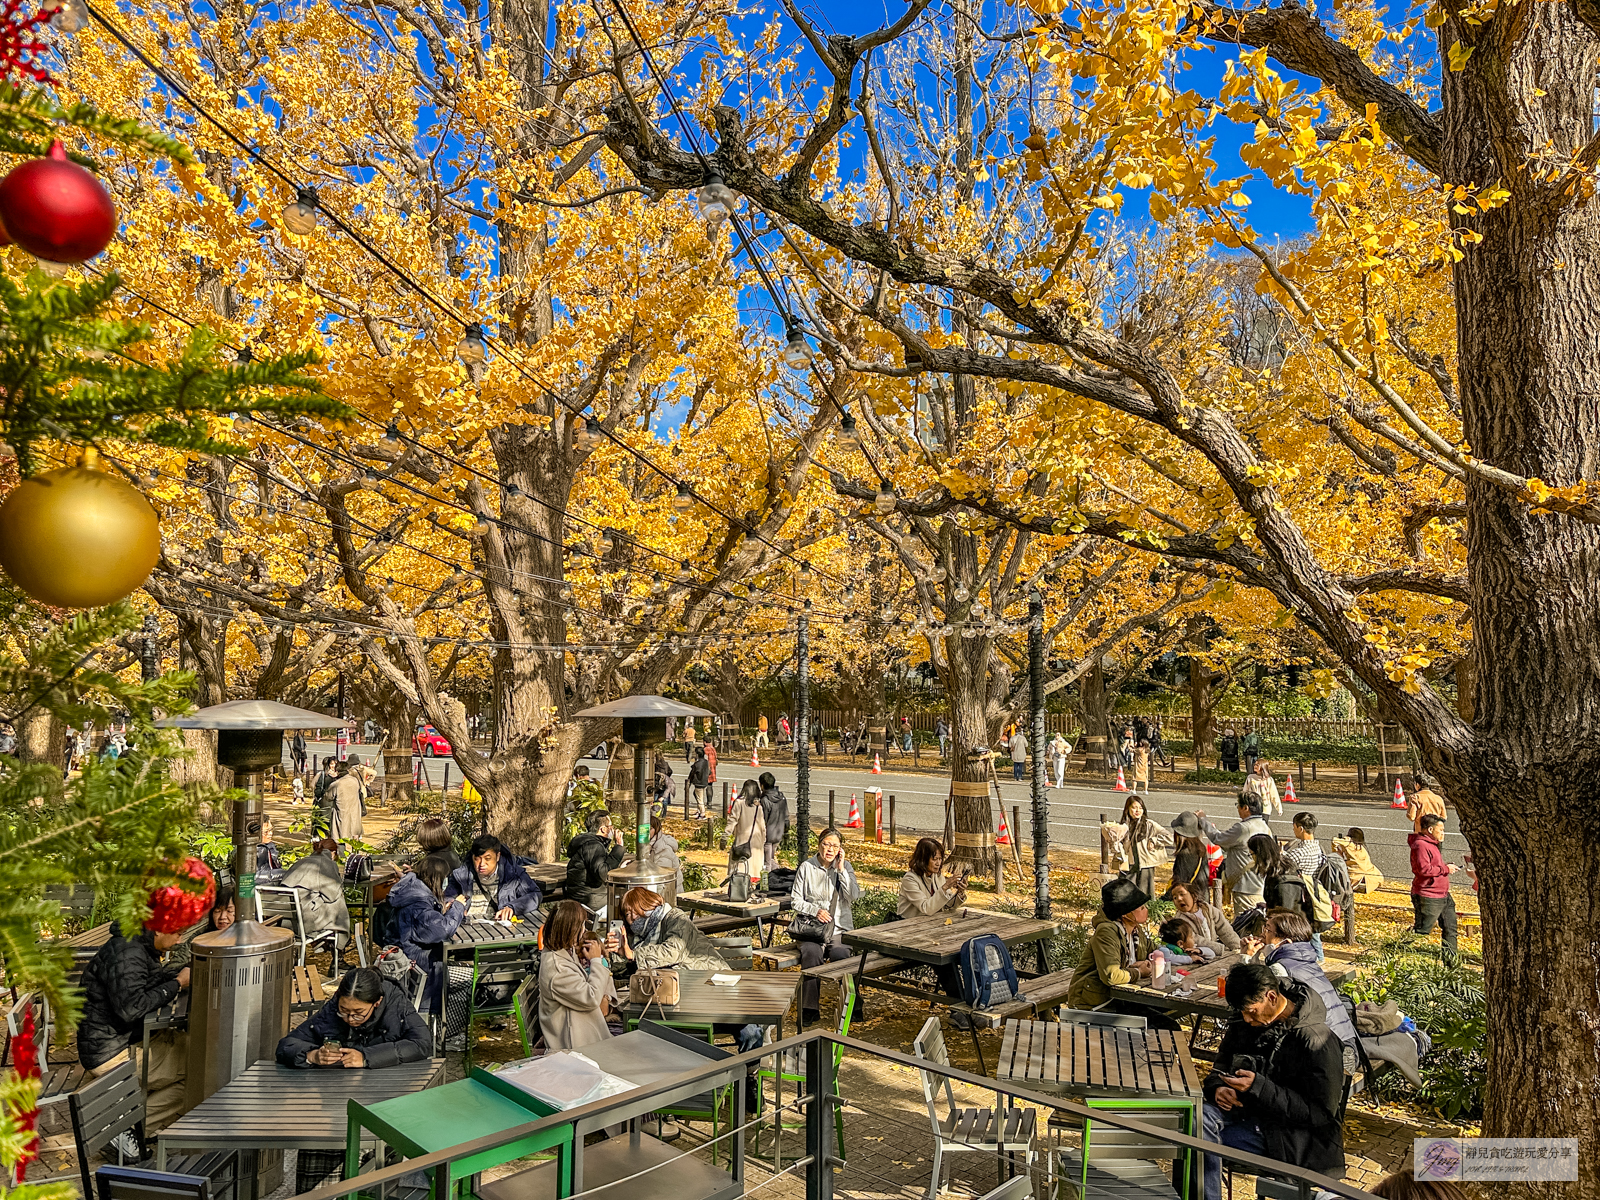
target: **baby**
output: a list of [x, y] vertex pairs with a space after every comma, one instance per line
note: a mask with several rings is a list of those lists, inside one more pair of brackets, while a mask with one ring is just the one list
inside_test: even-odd
[[1173, 917], [1163, 922], [1159, 929], [1159, 935], [1162, 943], [1161, 948], [1169, 964], [1182, 966], [1213, 961], [1216, 952], [1208, 946], [1196, 946], [1194, 939], [1195, 932], [1193, 926], [1181, 918]]

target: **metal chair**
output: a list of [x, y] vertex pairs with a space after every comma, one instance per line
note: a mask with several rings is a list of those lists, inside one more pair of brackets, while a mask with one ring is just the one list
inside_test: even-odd
[[[949, 1076], [921, 1068], [921, 1078], [935, 1145], [928, 1200], [936, 1200], [943, 1185], [943, 1160], [945, 1153], [978, 1151], [992, 1154], [998, 1151], [1014, 1167], [1016, 1155], [1025, 1153], [1030, 1178], [1036, 1153], [1036, 1112], [1032, 1109], [965, 1108], [957, 1106]], [[914, 1042], [914, 1056], [941, 1068], [951, 1067], [938, 1016], [929, 1017]], [[948, 1111], [942, 1117], [939, 1112], [938, 1093], [942, 1086]]]
[[[1188, 1152], [1157, 1136], [1109, 1125], [1096, 1126], [1092, 1117], [1082, 1121], [1082, 1147], [1077, 1153], [1062, 1151], [1064, 1177], [1077, 1176], [1081, 1197], [1109, 1195], [1118, 1189], [1166, 1196], [1172, 1194], [1172, 1181], [1157, 1164], [1157, 1159], [1179, 1160], [1184, 1163], [1178, 1195], [1188, 1200], [1192, 1173]], [[1079, 1102], [1091, 1109], [1134, 1118], [1147, 1124], [1195, 1137], [1195, 1104], [1167, 1099], [1102, 1098], [1092, 1097]]]
[[533, 1044], [541, 1038], [538, 1013], [539, 981], [536, 973], [530, 973], [519, 986], [512, 999], [512, 1010], [517, 1026], [524, 1059], [533, 1056]]
[[[538, 949], [529, 945], [476, 947], [473, 956], [473, 972], [466, 1029], [466, 1062], [471, 1066], [473, 1043], [472, 1031], [478, 1018], [485, 1015], [507, 1015], [513, 1012], [517, 988], [531, 975], [537, 979]], [[514, 985], [504, 1001], [480, 1000], [480, 989], [486, 985], [504, 985]]]
[[[111, 1145], [122, 1133], [133, 1132], [142, 1152], [144, 1139], [145, 1097], [134, 1065], [130, 1059], [83, 1086], [67, 1097], [85, 1197], [96, 1195], [89, 1163], [91, 1156]], [[237, 1193], [239, 1151], [212, 1151], [180, 1158], [169, 1158], [167, 1173], [200, 1178], [217, 1185], [211, 1195], [234, 1197]], [[124, 1158], [119, 1148], [118, 1166]]]
[[[785, 1056], [794, 1055], [792, 1065], [758, 1069], [756, 1074], [757, 1088], [756, 1117], [760, 1117], [765, 1107], [765, 1081], [774, 1081], [774, 1103], [781, 1108], [784, 1083], [794, 1083], [796, 1096], [803, 1094], [806, 1081], [803, 1059], [798, 1052], [791, 1051]], [[848, 1036], [856, 997], [856, 984], [854, 975], [841, 976], [839, 991], [840, 1007], [835, 1029], [840, 1038]], [[844, 1047], [835, 1045], [833, 1052], [833, 1078], [835, 1127], [839, 1162], [845, 1162], [844, 1122], [843, 1104], [839, 1102], [838, 1075], [844, 1055]], [[779, 1120], [778, 1130], [804, 1130], [806, 1123], [803, 1114], [791, 1121]], [[781, 1146], [774, 1141], [774, 1169], [781, 1169]], [[755, 1131], [758, 1140], [762, 1127], [758, 1125]]]
[[1020, 1174], [980, 1196], [976, 1200], [1022, 1200], [1033, 1195], [1033, 1179], [1028, 1174]]
[[[295, 936], [297, 948], [297, 965], [305, 965], [309, 948], [325, 941], [331, 944], [335, 967], [350, 935], [337, 930], [328, 930], [309, 935], [306, 931], [300, 888], [262, 885], [253, 889], [257, 921], [264, 922], [271, 917], [277, 917]], [[357, 939], [358, 960], [362, 967], [368, 966], [364, 945]]]
[[[718, 1139], [722, 1112], [727, 1111], [732, 1125], [733, 1101], [730, 1084], [724, 1084], [658, 1109], [658, 1115], [698, 1121], [708, 1121], [711, 1125], [711, 1147], [713, 1164], [718, 1164], [721, 1145]], [[732, 1057], [731, 1053], [715, 1045], [715, 1026], [709, 1025], [638, 1018], [630, 1018], [627, 1023], [629, 1030], [642, 1028], [658, 1037], [661, 1030], [672, 1030], [703, 1042], [712, 1049], [714, 1057]]]
[[[10, 1053], [12, 1042], [22, 1036], [27, 1012], [33, 1011], [35, 1023], [33, 1040], [36, 1058], [42, 1074], [41, 1092], [35, 1103], [41, 1107], [62, 1102], [68, 1098], [69, 1093], [64, 1091], [49, 1091], [51, 1070], [47, 1059], [54, 1028], [54, 1016], [44, 993], [26, 992], [17, 997], [7, 1018], [6, 1055]], [[59, 1085], [63, 1073], [57, 1072], [55, 1082]], [[0, 1056], [0, 1065], [8, 1060]]]

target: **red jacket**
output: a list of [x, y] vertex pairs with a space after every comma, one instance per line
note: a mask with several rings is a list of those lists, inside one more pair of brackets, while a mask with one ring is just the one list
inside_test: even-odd
[[1429, 834], [1419, 832], [1408, 835], [1413, 879], [1411, 894], [1424, 897], [1440, 898], [1448, 895], [1450, 874], [1442, 853], [1442, 844]]

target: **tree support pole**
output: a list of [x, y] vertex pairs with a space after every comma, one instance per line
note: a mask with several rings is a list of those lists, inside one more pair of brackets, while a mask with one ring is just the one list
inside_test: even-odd
[[[1032, 767], [1031, 787], [1035, 901], [1035, 916], [1039, 919], [1050, 918], [1048, 805], [1044, 748], [1045, 726], [1045, 706], [1043, 672], [1044, 650], [1044, 609], [1042, 595], [1036, 589], [1030, 590], [1028, 636], [1030, 706], [1031, 713]], [[1014, 841], [1020, 836], [1018, 830], [1013, 832]]]

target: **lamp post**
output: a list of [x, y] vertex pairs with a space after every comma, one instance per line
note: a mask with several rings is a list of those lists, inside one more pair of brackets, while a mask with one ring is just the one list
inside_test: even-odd
[[649, 837], [649, 819], [644, 797], [643, 766], [645, 749], [657, 746], [665, 740], [667, 717], [709, 717], [713, 715], [709, 711], [656, 695], [641, 695], [624, 698], [584, 710], [573, 715], [580, 717], [622, 719], [622, 739], [634, 747], [634, 768], [633, 790], [636, 813], [636, 854], [642, 854]]
[[328, 719], [326, 715], [268, 700], [252, 699], [231, 701], [158, 722], [161, 728], [217, 730], [217, 762], [234, 770], [236, 786], [248, 793], [243, 799], [234, 802], [232, 817], [233, 862], [238, 898], [242, 901], [252, 897], [262, 809], [261, 773], [282, 760], [283, 730], [324, 726]]

